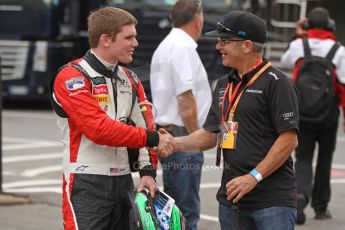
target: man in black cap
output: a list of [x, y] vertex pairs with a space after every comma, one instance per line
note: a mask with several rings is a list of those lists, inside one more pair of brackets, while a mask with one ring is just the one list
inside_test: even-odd
[[[222, 55], [223, 65], [234, 69], [228, 75], [220, 79], [213, 95], [212, 105], [203, 128], [187, 136], [175, 138], [176, 144], [176, 150], [193, 151], [213, 148], [218, 142], [217, 151], [217, 162], [219, 166], [222, 151], [224, 157], [222, 181], [216, 197], [219, 202], [219, 218], [221, 229], [262, 230], [294, 229], [296, 218], [296, 189], [291, 154], [297, 145], [298, 119], [298, 112], [297, 91], [288, 78], [281, 72], [272, 67], [270, 62], [262, 59], [261, 52], [267, 36], [266, 26], [263, 20], [253, 14], [242, 11], [230, 11], [217, 25], [217, 29], [205, 34], [218, 38], [216, 48]], [[159, 155], [166, 155], [167, 151]]]

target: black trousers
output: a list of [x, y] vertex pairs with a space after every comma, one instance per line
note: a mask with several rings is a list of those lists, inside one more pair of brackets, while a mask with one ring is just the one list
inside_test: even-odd
[[[308, 199], [311, 198], [311, 206], [314, 208], [315, 212], [326, 211], [331, 195], [330, 177], [332, 160], [336, 142], [336, 136], [338, 124], [338, 119], [329, 126], [330, 127], [313, 128], [305, 126], [301, 122], [299, 130], [300, 131], [298, 139], [299, 144], [296, 150], [296, 155], [295, 172], [296, 176], [297, 192], [305, 195]], [[313, 182], [313, 173], [312, 164], [316, 142], [318, 145], [318, 150], [317, 163]]]
[[128, 192], [134, 188], [133, 181], [131, 175], [117, 176], [90, 175], [84, 174], [75, 174], [72, 191], [71, 201], [74, 211], [77, 224], [80, 230], [118, 230], [129, 229], [128, 218], [129, 209], [127, 196]]

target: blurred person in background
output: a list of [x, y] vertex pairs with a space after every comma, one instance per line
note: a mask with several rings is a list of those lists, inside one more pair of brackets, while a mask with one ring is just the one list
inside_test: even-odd
[[[311, 108], [300, 108], [300, 122], [299, 145], [296, 151], [296, 159], [295, 168], [298, 197], [298, 203], [297, 224], [304, 224], [306, 219], [304, 210], [311, 199], [311, 205], [315, 212], [315, 219], [331, 219], [331, 214], [327, 207], [331, 197], [330, 177], [332, 160], [336, 142], [336, 138], [339, 116], [339, 105], [345, 110], [345, 51], [344, 46], [337, 45], [337, 40], [334, 33], [335, 29], [335, 22], [331, 19], [327, 9], [318, 7], [311, 10], [306, 19], [302, 19], [297, 22], [296, 33], [295, 39], [290, 43], [288, 48], [281, 58], [281, 62], [284, 67], [293, 69], [293, 80], [297, 85], [300, 91], [300, 100], [315, 100], [315, 105], [310, 104]], [[318, 91], [312, 90], [303, 92], [303, 85], [299, 86], [301, 79], [302, 62], [308, 55], [326, 59], [327, 54], [331, 67], [330, 71], [321, 69], [319, 70], [321, 64], [305, 63], [311, 68], [310, 73], [311, 80], [307, 82], [310, 87], [314, 87]], [[318, 145], [318, 155], [315, 175], [313, 181], [313, 171], [312, 166], [316, 142]], [[323, 87], [313, 86], [319, 80], [315, 78], [319, 78], [321, 84], [328, 84], [325, 94], [318, 98], [318, 95], [314, 96], [313, 91], [318, 94], [323, 92]], [[317, 111], [304, 119], [303, 113], [303, 109], [309, 113], [314, 110]], [[330, 100], [326, 101], [324, 108], [322, 99], [327, 98], [326, 94], [330, 94]], [[321, 116], [325, 117], [317, 124], [312, 121]], [[345, 122], [343, 126], [345, 132]], [[324, 73], [325, 72], [324, 76], [319, 76]], [[329, 76], [325, 75], [329, 72]]]
[[[150, 80], [153, 102], [157, 110], [157, 119], [156, 117], [157, 128], [165, 128], [172, 136], [183, 136], [198, 130], [205, 122], [206, 116], [211, 104], [211, 90], [209, 85], [206, 71], [196, 50], [197, 46], [196, 42], [200, 38], [203, 26], [203, 10], [200, 0], [178, 0], [172, 8], [171, 15], [173, 28], [160, 44], [153, 54], [151, 65]], [[163, 175], [164, 191], [175, 199], [177, 205], [181, 210], [186, 220], [186, 229], [191, 230], [197, 229], [197, 225], [200, 214], [200, 201], [199, 192], [202, 168], [204, 160], [203, 153], [199, 151], [192, 155], [186, 153], [182, 151], [178, 151], [172, 157], [160, 159], [163, 171]]]

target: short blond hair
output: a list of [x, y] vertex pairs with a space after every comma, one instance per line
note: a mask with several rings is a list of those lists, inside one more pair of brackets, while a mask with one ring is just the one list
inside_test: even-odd
[[88, 30], [89, 44], [91, 48], [96, 48], [98, 45], [100, 36], [103, 34], [106, 34], [114, 38], [121, 30], [124, 25], [129, 25], [133, 24], [136, 25], [137, 21], [135, 17], [131, 14], [123, 9], [112, 7], [105, 7], [97, 10], [91, 13], [88, 18]]

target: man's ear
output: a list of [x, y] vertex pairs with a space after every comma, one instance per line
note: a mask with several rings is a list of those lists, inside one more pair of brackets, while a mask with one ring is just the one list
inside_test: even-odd
[[203, 23], [203, 17], [201, 16], [199, 16], [197, 22], [198, 27], [200, 28], [201, 27], [202, 29]]
[[194, 25], [197, 30], [199, 30], [201, 28], [202, 30], [203, 24], [203, 16], [201, 15], [199, 15], [195, 17], [194, 20]]
[[106, 34], [102, 34], [99, 39], [99, 45], [101, 45], [103, 47], [109, 47], [112, 41], [112, 40], [111, 36], [110, 36]]
[[246, 40], [242, 42], [242, 46], [245, 48], [243, 50], [245, 54], [249, 53], [254, 50], [254, 46], [253, 42], [249, 40]]

